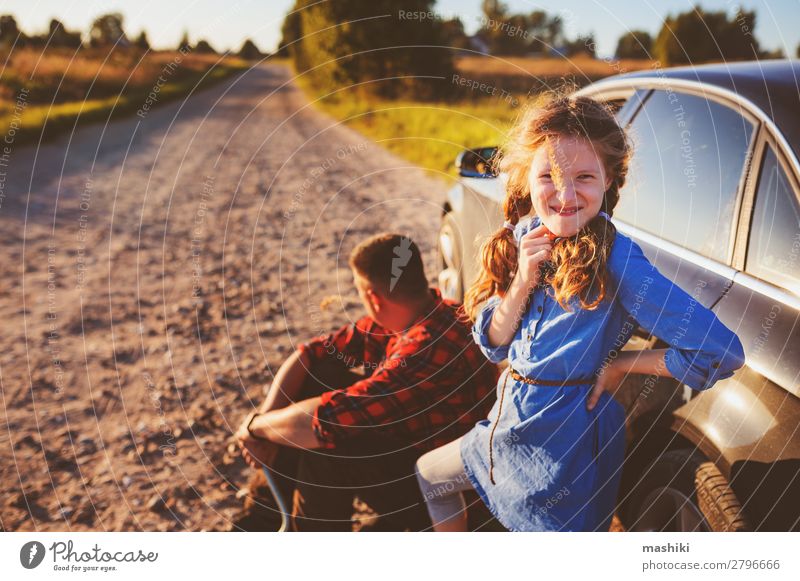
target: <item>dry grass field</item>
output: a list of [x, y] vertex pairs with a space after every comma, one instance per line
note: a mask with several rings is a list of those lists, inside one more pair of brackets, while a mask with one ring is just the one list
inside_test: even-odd
[[655, 65], [653, 60], [625, 60], [595, 59], [585, 55], [570, 58], [552, 58], [473, 56], [461, 57], [456, 62], [457, 71], [463, 78], [480, 80], [500, 87], [510, 92], [526, 94], [559, 87], [565, 82], [579, 86], [583, 86], [609, 76], [651, 68]]
[[157, 87], [157, 102], [165, 102], [189, 94], [192, 90], [212, 83], [247, 68], [247, 63], [236, 57], [207, 54], [181, 53], [177, 51], [147, 52], [131, 49], [110, 51], [98, 49], [84, 49], [80, 50], [24, 48], [0, 51], [0, 131], [7, 135], [12, 129], [16, 143], [53, 135], [73, 126], [76, 120], [95, 121], [136, 112]]
[[455, 175], [454, 159], [462, 148], [495, 145], [500, 142], [526, 102], [549, 90], [585, 85], [608, 76], [653, 67], [652, 61], [628, 60], [613, 62], [582, 57], [572, 59], [471, 56], [457, 59], [453, 94], [450, 99], [434, 102], [415, 101], [411, 99], [392, 100], [356, 95], [346, 90], [326, 97], [315, 93], [302, 76], [297, 80], [315, 106], [347, 125], [366, 135], [394, 153], [428, 170], [436, 176]]

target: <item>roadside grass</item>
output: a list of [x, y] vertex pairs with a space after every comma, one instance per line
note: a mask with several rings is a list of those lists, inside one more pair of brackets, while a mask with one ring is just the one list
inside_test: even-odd
[[485, 91], [462, 88], [461, 99], [437, 102], [414, 101], [410, 99], [390, 100], [345, 90], [329, 95], [320, 95], [302, 75], [295, 80], [315, 107], [377, 142], [390, 151], [436, 175], [456, 175], [454, 163], [456, 155], [463, 149], [500, 144], [525, 103], [540, 96], [542, 91], [565, 86], [581, 86], [610, 75], [645, 68], [651, 65], [650, 61], [627, 61], [613, 62], [582, 57], [575, 59], [470, 57], [456, 59], [456, 72], [460, 77], [483, 83], [489, 88]]
[[5, 55], [4, 66], [0, 72], [0, 132], [14, 143], [27, 143], [41, 140], [46, 141], [81, 124], [112, 119], [134, 114], [144, 105], [161, 75], [165, 80], [159, 87], [154, 107], [187, 96], [193, 91], [205, 88], [246, 69], [250, 64], [237, 57], [185, 54], [174, 68], [168, 68], [180, 54], [176, 52], [149, 53], [143, 57], [134, 52], [112, 58], [92, 50], [70, 60], [63, 52], [52, 51], [44, 52], [24, 49], [15, 55]]
[[517, 113], [517, 109], [495, 102], [454, 103], [446, 102], [420, 102], [408, 100], [386, 100], [329, 96], [316, 101], [314, 105], [324, 112], [375, 141], [393, 153], [427, 170], [434, 175], [448, 174], [455, 175], [454, 159], [459, 152], [466, 147], [498, 145]]

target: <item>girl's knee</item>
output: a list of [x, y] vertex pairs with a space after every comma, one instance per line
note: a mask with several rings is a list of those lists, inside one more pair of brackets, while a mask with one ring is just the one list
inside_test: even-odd
[[429, 463], [425, 458], [430, 455], [430, 452], [419, 457], [415, 463], [414, 467], [417, 480], [424, 493], [426, 488], [430, 484], [429, 475]]
[[439, 490], [442, 486], [443, 480], [446, 480], [446, 475], [441, 473], [441, 462], [436, 455], [435, 450], [422, 455], [415, 464], [415, 469], [417, 480], [422, 494], [427, 503], [443, 493]]

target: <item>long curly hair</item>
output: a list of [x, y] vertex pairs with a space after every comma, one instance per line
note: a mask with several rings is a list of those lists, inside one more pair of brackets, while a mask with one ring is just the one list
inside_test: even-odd
[[[529, 181], [530, 168], [535, 151], [552, 139], [563, 137], [580, 137], [588, 140], [603, 162], [610, 185], [604, 194], [601, 209], [611, 217], [619, 199], [619, 192], [625, 182], [631, 153], [630, 142], [607, 105], [587, 97], [554, 96], [539, 105], [529, 106], [521, 115], [510, 131], [496, 158], [498, 169], [507, 178], [503, 212], [506, 220], [514, 225], [533, 211]], [[589, 310], [597, 308], [604, 298], [609, 284], [606, 266], [616, 233], [613, 223], [598, 214], [573, 236], [558, 239], [554, 242], [550, 259], [552, 267], [543, 277], [543, 282], [551, 286], [554, 297], [565, 310], [571, 310], [570, 301], [578, 296], [581, 308]], [[482, 244], [479, 254], [481, 267], [478, 278], [465, 294], [464, 309], [467, 317], [474, 322], [483, 302], [495, 294], [504, 296], [517, 270], [518, 251], [513, 232], [502, 226]]]

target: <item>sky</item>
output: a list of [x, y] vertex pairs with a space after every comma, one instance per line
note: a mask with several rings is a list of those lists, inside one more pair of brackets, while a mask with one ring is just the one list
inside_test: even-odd
[[[216, 49], [237, 49], [248, 36], [265, 52], [274, 51], [280, 40], [280, 29], [285, 14], [293, 4], [292, 0], [0, 0], [0, 14], [13, 14], [22, 30], [30, 34], [45, 32], [51, 18], [59, 18], [69, 30], [87, 31], [96, 16], [109, 12], [120, 12], [124, 15], [125, 29], [130, 37], [136, 37], [144, 28], [154, 48], [171, 48], [176, 46], [184, 31], [188, 31], [191, 42], [206, 38]], [[781, 47], [786, 55], [794, 57], [800, 38], [800, 0], [625, 0], [550, 0], [544, 1], [504, 0], [512, 13], [526, 13], [537, 9], [562, 16], [568, 37], [591, 33], [595, 34], [598, 57], [612, 57], [619, 37], [628, 30], [641, 29], [657, 35], [665, 16], [688, 10], [696, 3], [706, 10], [724, 10], [733, 15], [738, 5], [747, 10], [755, 9], [757, 16], [755, 34], [763, 49], [774, 50]], [[481, 16], [481, 0], [437, 0], [435, 10], [444, 17], [459, 16], [470, 34], [478, 29]], [[398, 9], [402, 8], [403, 0], [398, 0]]]

